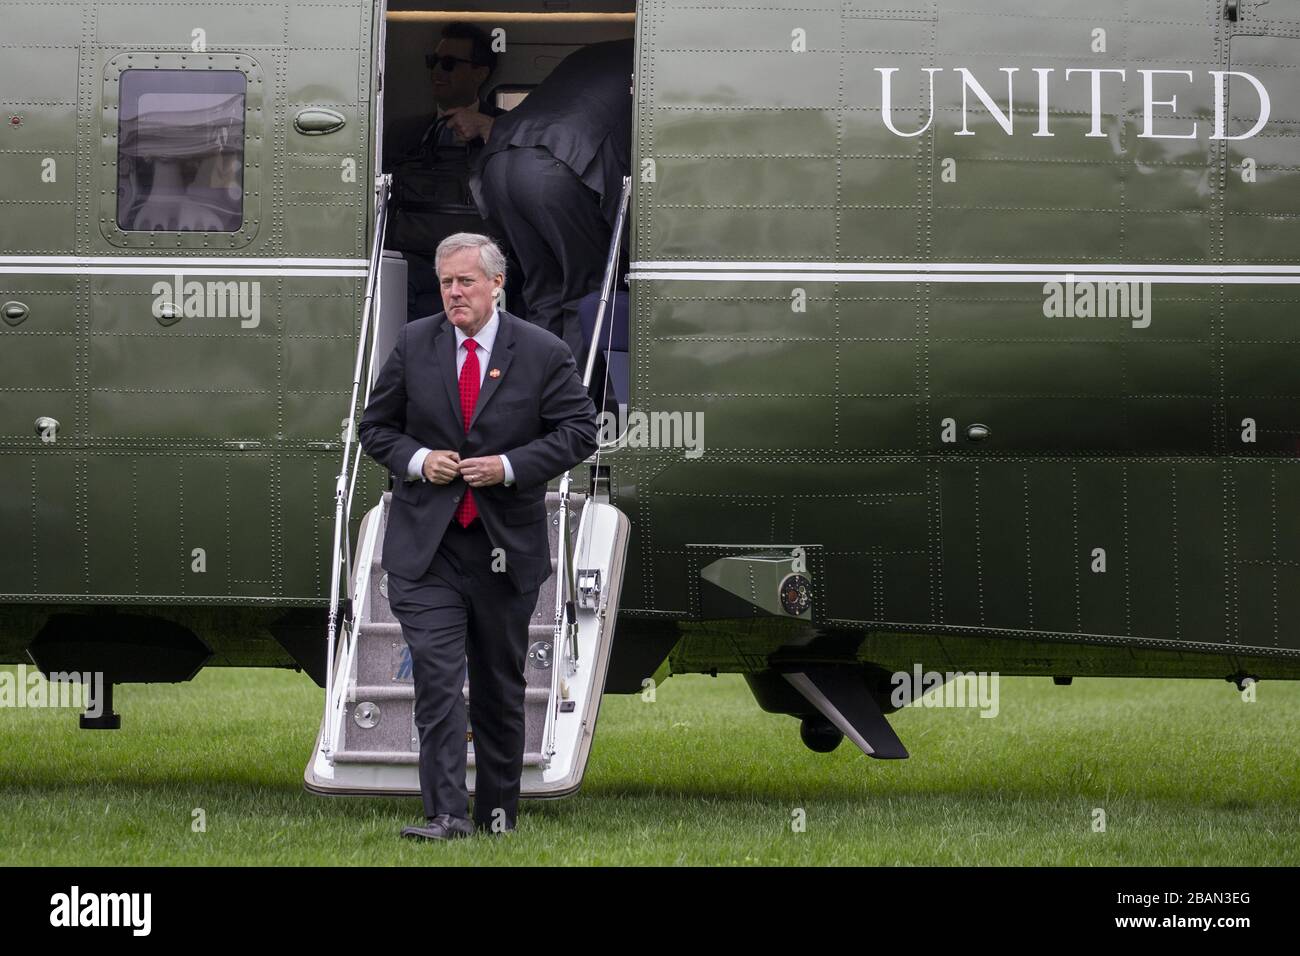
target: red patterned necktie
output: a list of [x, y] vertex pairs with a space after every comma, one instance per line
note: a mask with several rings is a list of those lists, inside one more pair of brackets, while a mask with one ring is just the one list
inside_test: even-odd
[[[478, 344], [473, 338], [467, 338], [464, 343], [467, 353], [459, 378], [459, 392], [463, 422], [466, 434], [469, 432], [474, 410], [480, 392], [480, 367], [476, 352]], [[470, 489], [466, 487], [465, 493], [455, 512], [455, 518], [462, 527], [467, 527], [479, 514]]]

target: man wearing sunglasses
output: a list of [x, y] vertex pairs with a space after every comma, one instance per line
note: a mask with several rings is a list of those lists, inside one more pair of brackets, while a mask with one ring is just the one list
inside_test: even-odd
[[492, 50], [490, 37], [480, 28], [465, 22], [453, 22], [446, 26], [434, 51], [425, 55], [425, 62], [430, 72], [431, 86], [436, 111], [432, 123], [426, 114], [415, 123], [395, 124], [387, 133], [386, 154], [393, 159], [443, 146], [481, 147], [489, 136], [493, 119], [504, 111], [480, 99], [485, 84], [496, 66], [497, 54]]
[[426, 64], [431, 71], [434, 96], [438, 111], [437, 119], [428, 132], [436, 138], [435, 145], [482, 145], [490, 134], [493, 118], [504, 111], [480, 100], [480, 92], [494, 68], [497, 54], [492, 50], [489, 38], [478, 28], [466, 23], [452, 23], [446, 28], [434, 53], [426, 56]]
[[[475, 213], [469, 178], [476, 158], [490, 132], [493, 118], [504, 112], [479, 98], [498, 61], [487, 33], [466, 21], [447, 24], [434, 51], [425, 55], [436, 112], [432, 122], [427, 114], [412, 122], [392, 124], [386, 131], [384, 169], [394, 175], [393, 207], [391, 211], [388, 247], [403, 252], [408, 262], [408, 321], [441, 309], [432, 255], [437, 242], [456, 231], [482, 232], [486, 224]], [[467, 215], [456, 213], [462, 207]]]

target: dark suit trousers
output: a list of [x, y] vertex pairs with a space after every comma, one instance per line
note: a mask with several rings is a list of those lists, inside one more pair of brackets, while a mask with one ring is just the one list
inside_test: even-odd
[[601, 286], [612, 231], [602, 214], [599, 196], [544, 147], [510, 147], [487, 157], [481, 174], [483, 198], [494, 222], [499, 224], [524, 273], [523, 297], [528, 307], [528, 319], [563, 339], [572, 351], [581, 370], [585, 361], [578, 312], [578, 301]]
[[505, 826], [515, 825], [525, 740], [524, 697], [528, 628], [539, 590], [518, 594], [506, 573], [492, 571], [492, 545], [480, 518], [464, 530], [453, 518], [429, 569], [416, 581], [388, 573], [389, 601], [411, 651], [415, 696], [415, 723], [420, 739], [419, 776], [426, 817], [446, 813], [459, 817], [469, 817], [466, 781], [466, 715], [461, 692], [468, 664], [470, 711], [476, 766], [475, 823], [491, 827], [495, 808], [503, 810]]

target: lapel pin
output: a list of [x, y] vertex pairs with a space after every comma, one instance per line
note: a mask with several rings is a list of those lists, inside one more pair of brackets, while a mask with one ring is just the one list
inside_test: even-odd
[[500, 368], [492, 368], [489, 372], [489, 376], [494, 379], [499, 378], [501, 374]]

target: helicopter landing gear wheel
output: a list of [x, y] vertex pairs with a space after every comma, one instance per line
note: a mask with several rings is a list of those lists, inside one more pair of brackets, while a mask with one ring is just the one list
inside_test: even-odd
[[829, 753], [836, 749], [843, 739], [843, 733], [831, 723], [823, 718], [804, 718], [800, 725], [800, 736], [802, 741], [810, 750], [820, 753]]

